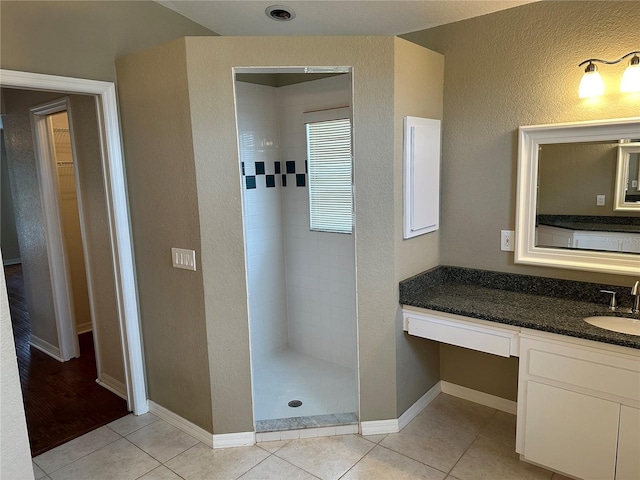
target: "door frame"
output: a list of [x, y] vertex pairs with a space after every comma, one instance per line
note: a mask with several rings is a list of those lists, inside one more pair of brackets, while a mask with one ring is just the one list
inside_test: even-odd
[[0, 69], [0, 87], [59, 92], [63, 94], [74, 93], [95, 96], [102, 155], [102, 166], [110, 233], [118, 316], [121, 338], [128, 408], [136, 415], [148, 412], [148, 407], [137, 290], [135, 280], [135, 270], [133, 254], [133, 246], [128, 205], [115, 84], [109, 82]]
[[[67, 246], [65, 240], [62, 223], [59, 189], [56, 170], [56, 163], [52, 131], [49, 120], [50, 115], [69, 110], [69, 98], [65, 97], [30, 108], [30, 114], [35, 148], [38, 177], [42, 202], [45, 235], [53, 296], [54, 310], [58, 342], [59, 360], [64, 361], [80, 356], [74, 307], [73, 291], [70, 279], [70, 271]], [[70, 134], [72, 128], [69, 122]]]

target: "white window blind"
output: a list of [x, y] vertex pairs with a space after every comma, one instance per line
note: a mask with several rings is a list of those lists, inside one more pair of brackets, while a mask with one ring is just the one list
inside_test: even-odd
[[[348, 117], [329, 120], [306, 123], [310, 219], [310, 230], [338, 233], [352, 233], [353, 220], [351, 122]], [[343, 113], [347, 109], [339, 109]]]

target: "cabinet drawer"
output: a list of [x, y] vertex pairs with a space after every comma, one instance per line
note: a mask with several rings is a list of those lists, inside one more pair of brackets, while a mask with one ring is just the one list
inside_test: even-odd
[[627, 369], [602, 363], [597, 359], [575, 358], [555, 353], [533, 349], [529, 353], [529, 374], [588, 389], [634, 400], [640, 400], [640, 372], [636, 369]]
[[505, 357], [518, 356], [518, 332], [510, 329], [483, 325], [482, 323], [457, 319], [452, 316], [447, 317], [443, 316], [422, 314], [404, 311], [405, 329], [409, 334], [475, 350]]

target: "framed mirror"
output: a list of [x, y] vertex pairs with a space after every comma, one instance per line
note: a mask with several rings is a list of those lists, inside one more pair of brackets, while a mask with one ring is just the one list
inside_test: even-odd
[[[640, 211], [634, 202], [627, 201], [627, 188], [619, 198], [619, 183], [627, 184], [634, 168], [629, 166], [636, 158], [633, 146], [640, 143], [640, 117], [561, 124], [527, 126], [519, 127], [519, 138], [515, 258], [516, 263], [632, 275], [640, 275]], [[617, 209], [616, 205], [621, 201], [630, 208]]]
[[616, 185], [614, 210], [619, 211], [631, 211], [640, 212], [640, 142], [635, 142], [631, 143], [618, 145], [616, 176]]

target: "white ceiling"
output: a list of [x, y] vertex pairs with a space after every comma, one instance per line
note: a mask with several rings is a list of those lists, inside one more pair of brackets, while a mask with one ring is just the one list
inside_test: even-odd
[[[494, 1], [472, 0], [468, 1], [440, 0], [404, 1], [400, 0], [384, 1], [349, 0], [345, 1], [324, 0], [320, 1], [302, 0], [291, 1], [283, 0], [262, 1], [244, 0], [227, 1], [217, 0], [155, 0], [162, 5], [221, 35], [230, 36], [327, 35], [398, 35], [458, 21], [533, 2], [538, 0]], [[293, 20], [286, 22], [272, 20], [265, 15], [265, 8], [275, 4], [292, 8], [296, 15]]]

